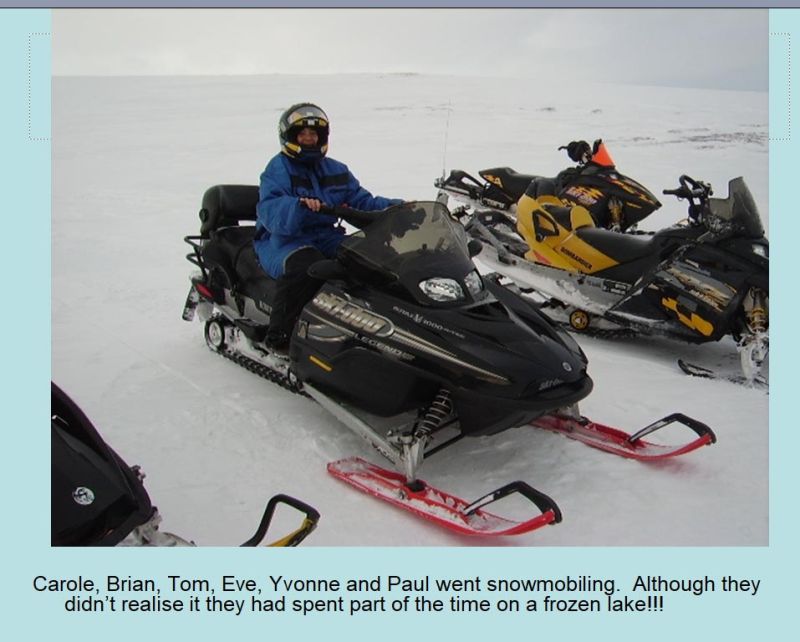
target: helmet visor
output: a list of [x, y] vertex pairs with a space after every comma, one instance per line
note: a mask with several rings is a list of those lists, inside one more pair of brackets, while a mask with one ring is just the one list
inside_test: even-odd
[[316, 129], [322, 128], [327, 129], [329, 125], [326, 114], [318, 107], [311, 105], [302, 105], [290, 112], [285, 118], [284, 126], [288, 129], [300, 129], [304, 127], [310, 127]]

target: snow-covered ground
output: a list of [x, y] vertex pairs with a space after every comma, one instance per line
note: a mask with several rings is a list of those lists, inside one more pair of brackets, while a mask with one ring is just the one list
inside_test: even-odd
[[[199, 203], [205, 188], [218, 183], [256, 183], [264, 164], [277, 150], [277, 117], [290, 103], [309, 99], [321, 105], [332, 119], [331, 156], [344, 161], [371, 192], [408, 199], [434, 198], [433, 179], [446, 170], [508, 165], [523, 172], [553, 175], [568, 163], [557, 147], [574, 139], [604, 138], [619, 168], [659, 194], [683, 173], [711, 182], [724, 197], [728, 179], [743, 174], [755, 196], [768, 230], [767, 93], [602, 85], [554, 96], [530, 81], [400, 75], [276, 76], [254, 77], [53, 78], [52, 329], [52, 378], [82, 406], [107, 440], [130, 463], [142, 464], [151, 496], [165, 517], [163, 527], [206, 545], [235, 544], [251, 536], [268, 496], [285, 491], [319, 508], [323, 521], [305, 545], [760, 545], [768, 544], [768, 394], [728, 384], [685, 377], [674, 364], [677, 357], [730, 367], [735, 356], [731, 342], [695, 347], [664, 340], [612, 341], [581, 339], [596, 386], [581, 411], [597, 421], [633, 430], [676, 410], [712, 425], [720, 443], [671, 462], [651, 466], [624, 460], [550, 434], [519, 427], [491, 437], [462, 441], [425, 462], [421, 477], [469, 500], [510, 480], [523, 479], [559, 501], [564, 523], [526, 536], [489, 541], [452, 535], [345, 486], [326, 475], [325, 462], [355, 453], [380, 463], [370, 448], [313, 402], [276, 388], [206, 349], [200, 324], [180, 320], [190, 271], [182, 236], [197, 232]], [[664, 196], [664, 206], [641, 226], [653, 230], [685, 217], [685, 206]]]

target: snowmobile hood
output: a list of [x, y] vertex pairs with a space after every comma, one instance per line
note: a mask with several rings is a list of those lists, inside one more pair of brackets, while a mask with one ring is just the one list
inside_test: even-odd
[[[371, 293], [369, 310], [352, 300], [349, 308], [332, 309], [329, 305], [327, 312], [350, 326], [358, 325], [361, 333], [373, 335], [367, 342], [379, 341], [390, 346], [413, 367], [460, 387], [496, 397], [522, 399], [546, 389], [566, 384], [579, 386], [586, 378], [586, 359], [579, 347], [566, 333], [557, 330], [531, 305], [499, 285], [487, 281], [488, 295], [482, 303], [455, 308], [430, 308], [377, 293]], [[330, 294], [315, 299], [315, 304]]]
[[487, 279], [486, 286], [489, 296], [483, 303], [465, 308], [446, 319], [453, 329], [459, 329], [464, 338], [450, 344], [471, 362], [480, 363], [501, 373], [511, 381], [510, 387], [516, 395], [567, 383], [576, 383], [586, 377], [586, 358], [577, 343], [565, 332], [558, 330], [527, 301]]
[[543, 381], [558, 385], [585, 377], [585, 359], [576, 344], [571, 345], [530, 305], [515, 295], [510, 298], [507, 290], [480, 277], [469, 255], [467, 236], [462, 226], [452, 219], [446, 206], [438, 202], [412, 202], [389, 208], [372, 223], [343, 242], [339, 260], [359, 275], [364, 283], [378, 287], [368, 298], [379, 317], [372, 318], [366, 308], [350, 309], [333, 295], [318, 296], [314, 303], [348, 324], [358, 323], [361, 330], [369, 329], [402, 350], [409, 350], [423, 369], [440, 371], [442, 378], [458, 381], [464, 387], [487, 384], [503, 388], [502, 396], [523, 396], [532, 385], [538, 390]]
[[559, 195], [562, 199], [575, 204], [581, 204], [593, 211], [594, 200], [606, 203], [609, 210], [619, 209], [616, 217], [620, 219], [622, 231], [638, 223], [662, 205], [653, 193], [637, 181], [621, 173], [613, 166], [598, 165], [591, 162], [580, 170], [568, 183]]

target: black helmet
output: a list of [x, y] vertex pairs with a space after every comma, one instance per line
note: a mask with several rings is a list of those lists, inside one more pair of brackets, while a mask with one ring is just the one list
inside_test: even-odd
[[[281, 116], [279, 122], [279, 136], [281, 144], [281, 151], [291, 158], [308, 162], [312, 162], [324, 157], [328, 150], [329, 122], [328, 117], [322, 109], [311, 103], [299, 103], [288, 108]], [[297, 143], [297, 135], [305, 127], [313, 128], [317, 132], [319, 139], [317, 145], [312, 147], [302, 146]]]

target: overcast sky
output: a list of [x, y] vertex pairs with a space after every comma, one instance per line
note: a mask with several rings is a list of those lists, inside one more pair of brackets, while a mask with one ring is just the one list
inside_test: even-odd
[[768, 15], [766, 10], [622, 10], [374, 9], [108, 10], [54, 10], [53, 15], [53, 75], [143, 75], [398, 72], [529, 77], [537, 80], [551, 74], [577, 81], [598, 81], [766, 91], [768, 87]]

